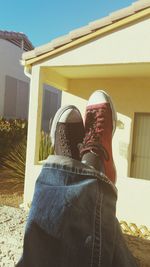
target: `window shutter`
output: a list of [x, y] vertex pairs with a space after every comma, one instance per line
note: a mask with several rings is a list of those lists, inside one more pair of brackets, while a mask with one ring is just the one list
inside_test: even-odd
[[16, 106], [17, 90], [17, 80], [9, 76], [6, 76], [5, 86], [5, 90], [4, 107], [4, 117], [9, 118], [15, 118], [16, 116]]
[[49, 131], [49, 127], [50, 119], [52, 119], [54, 116], [56, 112], [60, 106], [61, 102], [61, 91], [57, 89], [50, 86], [46, 86], [45, 84], [43, 91], [43, 101], [42, 118], [42, 130], [45, 130], [43, 131], [47, 132]]
[[28, 118], [28, 113], [29, 97], [29, 84], [26, 82], [19, 80], [17, 80], [17, 95], [16, 112], [16, 116], [17, 118], [26, 119]]
[[26, 119], [28, 118], [28, 114], [29, 96], [29, 85], [28, 83], [9, 76], [6, 76], [5, 90], [4, 107], [4, 117], [9, 118], [17, 118]]

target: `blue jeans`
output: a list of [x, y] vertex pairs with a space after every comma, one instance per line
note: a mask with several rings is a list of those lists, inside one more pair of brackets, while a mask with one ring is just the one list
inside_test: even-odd
[[66, 157], [58, 156], [50, 156], [45, 163], [39, 176], [36, 182], [34, 195], [25, 232], [23, 253], [22, 257], [16, 267], [133, 267], [137, 266], [135, 260], [127, 248], [122, 235], [119, 224], [116, 218], [116, 209], [117, 191], [114, 185], [101, 173], [78, 161]]

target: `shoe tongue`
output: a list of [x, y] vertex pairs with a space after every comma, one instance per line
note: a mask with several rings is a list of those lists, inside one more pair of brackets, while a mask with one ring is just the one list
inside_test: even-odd
[[96, 154], [100, 156], [103, 156], [106, 161], [110, 160], [109, 159], [109, 156], [107, 152], [103, 146], [101, 144], [97, 143], [88, 143], [90, 144], [86, 144], [86, 146], [82, 145], [80, 145], [80, 153], [82, 157], [85, 153], [90, 152]]
[[93, 148], [92, 149], [94, 152], [95, 150], [95, 153], [99, 155], [103, 155], [106, 161], [107, 160], [108, 162], [109, 158], [108, 154], [104, 147], [100, 144], [98, 143], [99, 144], [94, 144]]

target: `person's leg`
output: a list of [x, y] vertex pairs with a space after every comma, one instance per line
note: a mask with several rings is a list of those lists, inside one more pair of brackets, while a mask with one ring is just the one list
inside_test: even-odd
[[[50, 156], [43, 168], [41, 173], [36, 183], [34, 196], [25, 233], [23, 255], [22, 260], [18, 263], [17, 267], [46, 267], [50, 266], [57, 267], [113, 267], [112, 262], [114, 262], [114, 255], [116, 244], [116, 219], [115, 215], [117, 192], [115, 187], [109, 179], [102, 173], [89, 166], [71, 158], [65, 153], [66, 157], [62, 156]], [[57, 131], [60, 120], [57, 120], [55, 131], [56, 138], [59, 131]], [[61, 146], [63, 151], [65, 146]]]
[[[105, 171], [104, 166], [104, 161], [103, 156], [107, 155], [110, 159], [108, 164], [109, 166], [109, 170], [113, 162], [112, 153], [111, 142], [116, 126], [116, 115], [115, 110], [111, 101], [108, 95], [101, 91], [96, 93], [96, 95], [90, 97], [87, 107], [86, 114], [93, 113], [95, 107], [97, 113], [96, 116], [96, 121], [94, 121], [94, 126], [92, 121], [88, 121], [86, 117], [85, 123], [86, 135], [81, 149], [80, 158], [83, 153], [82, 162], [85, 163], [87, 168], [97, 169], [101, 175], [101, 179], [105, 178], [104, 184], [100, 182], [98, 185], [97, 200], [95, 204], [95, 230], [93, 244], [93, 249], [91, 262], [91, 266], [98, 266], [101, 264], [104, 266], [110, 266], [112, 261], [114, 244], [114, 240], [113, 238], [115, 231], [115, 217], [116, 197], [114, 197], [114, 193], [111, 186], [106, 186], [105, 181], [107, 184], [108, 180], [104, 175]], [[72, 137], [76, 134], [70, 122], [74, 122], [73, 121], [74, 114], [72, 117], [72, 106], [68, 107], [67, 106], [67, 113], [65, 109], [58, 111], [58, 116], [56, 113], [55, 119], [52, 125], [51, 137], [53, 137], [55, 132], [55, 139], [53, 143], [55, 144], [55, 154], [60, 155], [67, 155], [62, 152], [63, 150], [59, 144], [61, 144], [60, 136], [56, 134], [62, 126], [65, 130], [65, 141], [67, 139], [71, 141], [67, 142], [68, 147], [67, 151], [73, 151], [74, 151], [74, 147], [69, 144], [75, 144], [77, 150], [81, 141], [81, 137], [76, 144]], [[97, 141], [96, 145], [100, 145], [100, 155], [94, 152], [93, 143], [92, 146], [89, 151], [89, 143], [87, 149], [87, 144], [85, 140], [87, 140], [87, 135], [89, 138], [89, 127], [92, 132], [92, 138], [97, 138], [96, 141]], [[81, 117], [76, 109], [77, 113], [76, 121], [80, 123], [80, 127], [78, 124], [76, 129], [80, 137], [82, 135], [78, 131], [82, 129]], [[73, 162], [74, 166], [84, 169], [86, 167], [78, 162]], [[71, 134], [67, 136], [67, 124], [70, 123]], [[97, 128], [100, 119], [100, 129], [98, 129], [98, 132], [93, 132], [93, 127]], [[109, 136], [108, 140], [104, 140], [104, 136], [102, 141], [102, 135], [106, 136], [105, 135]], [[64, 158], [63, 163], [67, 163], [69, 161]], [[115, 171], [113, 165], [112, 172], [112, 177]], [[92, 104], [96, 98], [97, 103]], [[68, 154], [73, 158], [72, 152]], [[103, 119], [107, 120], [108, 126], [104, 120]], [[105, 109], [105, 114], [103, 114], [103, 109]], [[105, 165], [107, 171], [107, 161]], [[111, 220], [111, 225], [107, 223]], [[101, 133], [102, 127], [104, 132]], [[106, 241], [102, 243], [102, 239]], [[103, 150], [102, 147], [102, 142], [103, 144]], [[100, 117], [98, 116], [100, 113]], [[84, 131], [82, 130], [82, 134]], [[90, 140], [91, 142], [91, 135]], [[82, 137], [83, 140], [83, 134]]]
[[[88, 267], [109, 266], [112, 261], [114, 244], [115, 228], [115, 214], [116, 192], [115, 188], [109, 182], [105, 177], [101, 177], [98, 172], [91, 169], [79, 162], [68, 157], [58, 156], [50, 156], [43, 168], [41, 173], [36, 182], [35, 191], [24, 238], [24, 245], [22, 262], [18, 263], [17, 267], [47, 267], [51, 266], [56, 267]], [[111, 220], [111, 224], [106, 223]]]
[[[98, 90], [93, 93], [89, 99], [86, 110], [85, 121], [85, 137], [83, 141], [83, 144], [80, 149], [81, 161], [90, 166], [107, 175], [108, 179], [114, 183], [116, 179], [116, 170], [114, 164], [112, 150], [112, 138], [115, 131], [116, 127], [117, 116], [112, 102], [110, 98], [104, 91]], [[101, 237], [103, 241], [102, 246], [101, 254], [102, 258], [101, 262], [101, 266], [122, 267], [133, 267], [137, 266], [137, 264], [131, 253], [128, 249], [122, 234], [120, 226], [113, 209], [108, 208], [111, 202], [112, 208], [116, 205], [113, 202], [113, 197], [110, 191], [106, 190], [106, 188], [104, 185], [103, 192], [104, 197], [101, 216]], [[110, 236], [110, 242], [107, 238], [110, 233], [108, 229], [111, 229], [111, 234], [114, 234]], [[109, 256], [107, 261], [107, 255]], [[112, 227], [109, 226], [112, 224]]]
[[[102, 175], [97, 171], [80, 162], [69, 157], [70, 151], [67, 155], [68, 147], [65, 156], [50, 156], [45, 165], [43, 166], [42, 171], [37, 180], [35, 188], [34, 196], [26, 228], [24, 240], [23, 256], [17, 267], [80, 267], [88, 267], [109, 266], [112, 260], [114, 243], [114, 232], [116, 193], [116, 189], [106, 177]], [[60, 118], [53, 129], [57, 140], [57, 135], [61, 133], [58, 131]], [[64, 147], [61, 143], [62, 150], [59, 149], [59, 154], [64, 153]], [[106, 222], [111, 220], [112, 223], [107, 226]], [[66, 147], [70, 144], [66, 140]], [[68, 137], [66, 135], [62, 142]], [[110, 251], [108, 257], [107, 252]], [[56, 146], [56, 153], [58, 153]]]

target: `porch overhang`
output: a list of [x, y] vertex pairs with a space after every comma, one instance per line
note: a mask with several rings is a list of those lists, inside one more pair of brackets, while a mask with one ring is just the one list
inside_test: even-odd
[[[149, 78], [150, 70], [150, 63], [129, 63], [127, 64], [114, 64], [96, 65], [62, 66], [46, 66], [48, 67], [43, 66], [39, 66], [41, 75], [42, 75], [42, 79], [43, 83], [53, 86], [61, 90], [71, 92], [75, 87], [77, 90], [81, 83], [86, 83], [89, 81], [91, 82], [95, 80], [110, 79], [114, 78], [114, 79], [118, 78], [116, 79], [124, 78], [122, 79], [138, 78], [142, 77], [143, 78]], [[81, 94], [81, 89], [80, 92]]]
[[49, 76], [51, 74], [57, 78], [60, 77], [65, 80], [66, 79], [70, 80], [75, 79], [88, 79], [105, 78], [109, 78], [132, 77], [149, 77], [150, 69], [150, 62], [146, 63], [142, 62], [144, 63], [138, 63], [118, 64], [108, 64], [92, 65], [66, 66], [42, 67], [41, 65], [41, 68], [45, 74]]

